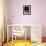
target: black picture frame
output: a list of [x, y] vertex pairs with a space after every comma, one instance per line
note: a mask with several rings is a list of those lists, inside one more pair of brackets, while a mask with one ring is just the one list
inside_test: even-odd
[[31, 15], [31, 5], [23, 5], [23, 15]]

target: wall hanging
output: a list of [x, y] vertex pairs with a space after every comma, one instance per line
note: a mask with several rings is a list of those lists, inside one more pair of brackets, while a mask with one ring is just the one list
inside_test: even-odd
[[23, 5], [23, 15], [31, 15], [31, 5]]

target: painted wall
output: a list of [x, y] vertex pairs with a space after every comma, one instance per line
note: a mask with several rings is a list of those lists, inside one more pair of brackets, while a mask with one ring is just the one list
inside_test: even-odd
[[[12, 24], [10, 23], [15, 24], [38, 24], [42, 25], [43, 37], [45, 36], [46, 38], [46, 0], [7, 0], [7, 22], [8, 20], [7, 24]], [[23, 5], [31, 5], [31, 15], [23, 15]], [[10, 18], [10, 19], [9, 20], [9, 18]]]

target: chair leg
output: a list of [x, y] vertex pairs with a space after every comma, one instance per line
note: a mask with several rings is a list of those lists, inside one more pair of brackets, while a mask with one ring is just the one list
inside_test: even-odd
[[16, 35], [15, 37], [15, 43], [16, 41]]
[[13, 42], [13, 30], [12, 32], [12, 44]]
[[25, 40], [25, 44], [24, 45], [26, 46], [26, 31], [24, 31]]

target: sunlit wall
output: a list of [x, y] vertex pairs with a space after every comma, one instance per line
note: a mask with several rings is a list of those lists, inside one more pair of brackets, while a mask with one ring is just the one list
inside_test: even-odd
[[[2, 37], [3, 36], [3, 34], [1, 30], [4, 28], [2, 27], [3, 26], [3, 0], [0, 0], [0, 42], [3, 37]], [[2, 38], [1, 37], [2, 37]]]

